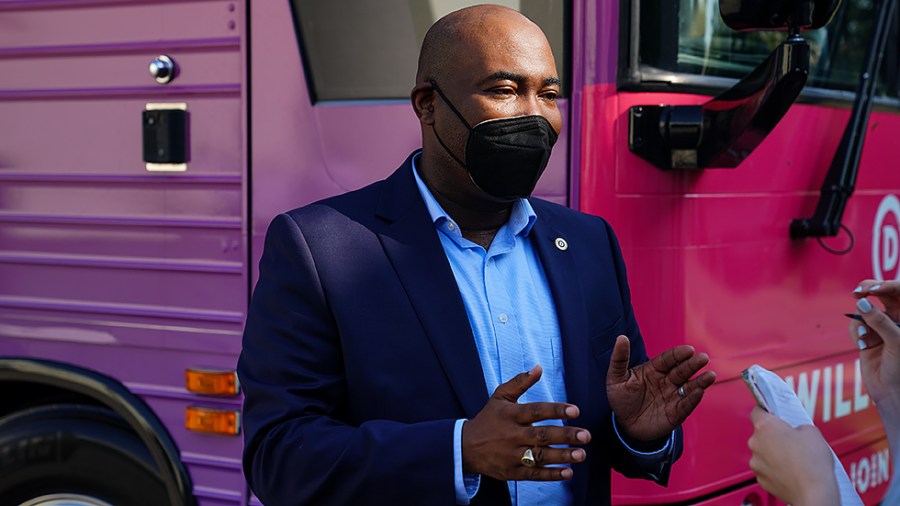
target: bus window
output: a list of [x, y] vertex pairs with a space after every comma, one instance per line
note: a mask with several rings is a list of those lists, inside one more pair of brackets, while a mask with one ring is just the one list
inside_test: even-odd
[[[414, 80], [418, 52], [426, 31], [433, 22], [444, 15], [465, 6], [486, 3], [461, 0], [339, 0], [325, 2], [318, 0], [292, 0], [293, 12], [310, 84], [311, 96], [319, 100], [408, 99]], [[564, 32], [566, 2], [562, 0], [500, 0], [491, 2], [517, 9], [538, 24], [548, 37], [555, 56], [560, 77], [565, 81], [566, 43]]]
[[[716, 78], [742, 78], [767, 57], [770, 52], [787, 37], [786, 32], [765, 31], [749, 32], [736, 32], [726, 26], [719, 15], [718, 0], [680, 0], [676, 2], [641, 2], [638, 13], [639, 27], [638, 48], [631, 61], [638, 67], [632, 70], [631, 80], [638, 84], [653, 82], [706, 85], [717, 82]], [[855, 93], [870, 34], [875, 0], [844, 0], [830, 24], [826, 28], [802, 33], [811, 46], [810, 71], [807, 87]], [[878, 79], [876, 94], [881, 102], [895, 102], [900, 96], [898, 79], [900, 60], [898, 36], [900, 25], [900, 11], [895, 10], [895, 16]]]

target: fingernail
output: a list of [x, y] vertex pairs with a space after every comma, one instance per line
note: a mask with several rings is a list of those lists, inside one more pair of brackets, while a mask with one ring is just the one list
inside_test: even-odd
[[857, 286], [853, 291], [853, 293], [859, 293], [863, 291], [863, 289], [861, 285], [859, 286]]
[[588, 440], [588, 433], [584, 431], [581, 431], [576, 434], [576, 439], [581, 442], [587, 442]]
[[869, 287], [869, 291], [876, 291], [881, 288], [880, 285], [880, 284], [876, 285], [875, 285], [870, 288]]
[[857, 345], [859, 349], [860, 350], [865, 350], [867, 347], [866, 343], [861, 339], [857, 341]]
[[859, 337], [862, 337], [867, 334], [868, 331], [867, 330], [865, 326], [859, 326], [857, 332]]
[[866, 313], [870, 312], [872, 308], [871, 304], [867, 299], [863, 298], [864, 299], [859, 299], [856, 304], [856, 305], [861, 312]]
[[578, 409], [573, 406], [570, 406], [565, 409], [565, 414], [569, 417], [573, 418], [578, 416]]
[[572, 458], [579, 461], [583, 460], [585, 456], [585, 451], [581, 449], [577, 449], [572, 452]]
[[563, 468], [560, 472], [560, 476], [564, 479], [569, 479], [572, 477], [573, 473], [572, 469], [568, 468]]

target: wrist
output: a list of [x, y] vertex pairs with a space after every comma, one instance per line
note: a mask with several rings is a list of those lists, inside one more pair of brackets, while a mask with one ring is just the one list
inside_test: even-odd
[[896, 395], [891, 395], [875, 403], [876, 407], [883, 422], [887, 426], [889, 422], [900, 422], [900, 392]]
[[900, 399], [896, 396], [892, 396], [880, 401], [876, 405], [880, 417], [887, 437], [892, 458], [897, 458], [900, 447]]
[[841, 506], [841, 502], [839, 498], [839, 488], [833, 470], [832, 472], [819, 474], [806, 480], [806, 484], [800, 486], [798, 500], [791, 505], [793, 506]]
[[671, 437], [671, 433], [665, 434], [659, 437], [648, 439], [636, 437], [628, 432], [628, 428], [622, 424], [614, 412], [613, 419], [614, 429], [619, 438], [631, 449], [644, 453], [654, 453], [663, 449], [667, 444]]
[[650, 440], [642, 440], [636, 439], [624, 433], [620, 434], [624, 442], [631, 448], [638, 451], [638, 452], [649, 453], [657, 452], [664, 448], [671, 436], [669, 434], [662, 437]]
[[800, 496], [796, 502], [791, 503], [791, 506], [842, 506], [839, 497], [839, 493], [836, 486], [832, 492], [829, 487], [812, 488]]

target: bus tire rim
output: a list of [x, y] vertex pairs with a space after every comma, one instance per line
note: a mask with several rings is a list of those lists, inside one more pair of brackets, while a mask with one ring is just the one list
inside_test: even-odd
[[113, 506], [109, 503], [97, 498], [80, 494], [64, 493], [62, 494], [54, 494], [41, 496], [24, 502], [19, 506]]

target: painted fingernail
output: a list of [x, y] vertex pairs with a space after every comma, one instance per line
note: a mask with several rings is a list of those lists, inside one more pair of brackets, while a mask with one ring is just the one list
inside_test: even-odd
[[863, 287], [860, 285], [861, 286], [857, 286], [853, 291], [853, 293], [859, 293], [863, 291]]
[[570, 406], [565, 409], [565, 412], [566, 416], [571, 417], [573, 418], [578, 416], [578, 410], [575, 406]]
[[857, 341], [857, 345], [859, 349], [860, 350], [865, 350], [867, 347], [866, 343], [861, 339]]
[[869, 291], [876, 291], [881, 288], [880, 285], [880, 284], [876, 285], [875, 285], [870, 288], [869, 287]]
[[867, 330], [865, 326], [859, 326], [857, 332], [859, 337], [862, 337], [866, 335], [868, 331]]
[[856, 305], [861, 312], [866, 313], [870, 312], [872, 310], [872, 306], [871, 304], [867, 299], [863, 298], [864, 299], [859, 299], [856, 304]]

